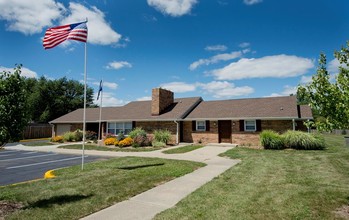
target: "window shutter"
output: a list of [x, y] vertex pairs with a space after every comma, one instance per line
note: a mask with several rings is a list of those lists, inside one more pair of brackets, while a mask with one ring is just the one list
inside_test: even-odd
[[239, 123], [240, 131], [244, 131], [244, 120], [239, 120]]
[[196, 131], [196, 121], [192, 121], [192, 131]]
[[261, 131], [261, 120], [256, 120], [256, 131]]
[[132, 128], [133, 130], [136, 126], [136, 122], [134, 121], [132, 121]]
[[206, 120], [206, 131], [210, 131], [210, 121], [208, 120]]

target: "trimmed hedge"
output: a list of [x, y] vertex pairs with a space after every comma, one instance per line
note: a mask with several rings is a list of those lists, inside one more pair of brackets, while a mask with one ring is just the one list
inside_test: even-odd
[[273, 131], [269, 130], [264, 130], [260, 135], [260, 139], [262, 146], [266, 149], [283, 149], [288, 148], [302, 150], [321, 150], [325, 149], [325, 142], [322, 136], [318, 135], [314, 135], [307, 133], [299, 131], [288, 131], [281, 135]]

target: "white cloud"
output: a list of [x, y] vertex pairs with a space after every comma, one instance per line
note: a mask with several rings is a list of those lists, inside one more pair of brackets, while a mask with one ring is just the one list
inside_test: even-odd
[[183, 93], [188, 92], [195, 91], [196, 87], [194, 84], [188, 84], [184, 82], [171, 82], [169, 83], [161, 84], [160, 87], [164, 88], [176, 93]]
[[141, 97], [136, 100], [138, 101], [148, 101], [152, 99], [152, 97], [150, 96], [143, 96], [145, 97]]
[[88, 17], [88, 23], [87, 23], [89, 31], [88, 32], [88, 42], [93, 44], [104, 45], [116, 44], [120, 40], [122, 36], [112, 29], [109, 23], [105, 19], [104, 13], [94, 6], [88, 8], [78, 3], [70, 2], [69, 7], [70, 15], [62, 20], [61, 19], [61, 24], [78, 23], [76, 22], [85, 21]]
[[297, 91], [297, 85], [296, 87], [287, 85], [285, 86], [284, 87], [284, 88], [282, 92], [278, 93], [273, 93], [269, 96], [272, 97], [283, 96], [287, 96], [292, 95], [290, 94], [296, 95]]
[[216, 79], [221, 80], [235, 80], [249, 78], [262, 78], [269, 77], [280, 78], [293, 77], [305, 74], [306, 72], [314, 67], [314, 63], [311, 59], [294, 56], [284, 55], [277, 55], [273, 56], [267, 56], [260, 58], [253, 58], [251, 59], [243, 58], [236, 62], [231, 63], [223, 68], [211, 71], [211, 73]]
[[176, 17], [184, 15], [190, 13], [190, 12], [192, 8], [197, 2], [197, 0], [147, 0], [148, 5], [153, 7], [157, 10], [164, 14], [165, 14]]
[[240, 43], [239, 46], [241, 48], [245, 48], [250, 46], [250, 43], [246, 42], [242, 42], [244, 43]]
[[211, 57], [207, 59], [200, 59], [196, 61], [191, 64], [190, 64], [189, 68], [190, 70], [194, 70], [200, 66], [203, 65], [208, 65], [212, 64], [217, 63], [220, 61], [226, 61], [234, 59], [242, 56], [242, 52], [240, 51], [233, 51], [235, 52], [219, 54]]
[[[105, 92], [103, 92], [103, 107], [116, 106], [122, 106], [128, 103], [129, 101], [122, 100], [115, 97], [113, 93]], [[95, 104], [100, 104], [100, 101], [98, 100], [96, 100], [97, 94], [96, 92], [94, 95], [94, 100]]]
[[[37, 73], [27, 68], [23, 67], [21, 69], [21, 75], [25, 77], [32, 78], [36, 78], [38, 77]], [[1, 66], [0, 67], [0, 72], [3, 72], [4, 71], [13, 73], [14, 71], [14, 69], [13, 68], [9, 68]]]
[[244, 4], [248, 5], [252, 5], [257, 4], [262, 2], [264, 0], [243, 0]]
[[300, 82], [302, 84], [306, 84], [311, 82], [312, 80], [312, 76], [302, 76]]
[[[113, 90], [117, 89], [118, 85], [119, 84], [111, 82], [103, 81], [103, 87], [105, 87]], [[99, 86], [100, 84], [100, 82], [94, 82], [91, 84]]]
[[109, 63], [108, 64], [106, 67], [108, 69], [112, 69], [116, 70], [127, 67], [130, 68], [133, 66], [129, 63], [125, 61], [114, 61]]
[[57, 3], [53, 0], [36, 0], [35, 3], [31, 1], [19, 0], [14, 0], [10, 1], [6, 0], [0, 0], [0, 20], [7, 20], [7, 30], [12, 31], [17, 31], [29, 35], [41, 32], [44, 27], [52, 25], [54, 20], [61, 18], [61, 17], [65, 10], [64, 6], [60, 3]]
[[227, 50], [227, 46], [223, 45], [210, 45], [212, 46], [207, 46], [206, 45], [205, 50], [210, 51], [223, 51]]
[[218, 98], [229, 98], [239, 96], [245, 96], [250, 94], [254, 92], [254, 88], [247, 86], [237, 87], [232, 83], [230, 83], [226, 81], [213, 81], [211, 82], [206, 84], [200, 83], [198, 86], [200, 87], [206, 92], [212, 95], [213, 97]]
[[182, 93], [195, 91], [197, 89], [201, 89], [203, 93], [205, 93], [211, 95], [216, 98], [229, 98], [239, 96], [243, 96], [248, 95], [254, 92], [254, 88], [247, 86], [237, 87], [232, 83], [230, 83], [226, 81], [211, 81], [213, 82], [205, 83], [201, 83], [197, 82], [192, 84], [183, 82], [174, 82], [163, 84], [162, 83], [161, 87], [167, 89], [176, 93]]
[[330, 74], [338, 74], [339, 72], [339, 67], [345, 67], [345, 65], [344, 64], [340, 64], [340, 62], [335, 58], [329, 62], [327, 66], [327, 69]]

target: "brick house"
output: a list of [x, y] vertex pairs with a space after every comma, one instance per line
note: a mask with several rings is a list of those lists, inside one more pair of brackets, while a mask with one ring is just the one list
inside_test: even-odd
[[[182, 98], [174, 98], [173, 92], [159, 88], [152, 89], [152, 100], [148, 101], [134, 101], [120, 107], [102, 107], [102, 119], [101, 134], [110, 133], [117, 134], [122, 131], [126, 136], [134, 127], [141, 127], [150, 134], [157, 129], [168, 129], [172, 134], [171, 144], [183, 142], [253, 144], [254, 145], [259, 143], [259, 134], [261, 130], [270, 129], [280, 132], [288, 130], [306, 130], [303, 121], [312, 119], [312, 114], [309, 106], [297, 105], [296, 96], [243, 99], [214, 101], [203, 101], [202, 97]], [[52, 136], [61, 135], [65, 132], [82, 128], [83, 109], [78, 109], [50, 122], [53, 125]], [[99, 108], [88, 108], [86, 111], [86, 130], [90, 130], [98, 132], [99, 116]]]

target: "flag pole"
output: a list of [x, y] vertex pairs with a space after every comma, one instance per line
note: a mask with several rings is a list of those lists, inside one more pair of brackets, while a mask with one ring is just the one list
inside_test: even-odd
[[[103, 89], [101, 91], [100, 109], [99, 114], [99, 129], [98, 140], [101, 140], [102, 136], [101, 131], [101, 123], [102, 109], [102, 105], [103, 101], [102, 103], [103, 97]], [[102, 78], [101, 88], [103, 88], [103, 77]]]
[[[84, 157], [85, 151], [86, 133], [86, 103], [87, 79], [87, 42], [85, 42], [85, 46], [84, 61], [84, 102], [83, 119], [83, 135], [82, 152], [82, 161], [81, 168], [83, 171], [84, 167]], [[86, 17], [86, 21], [87, 23], [87, 19]]]

